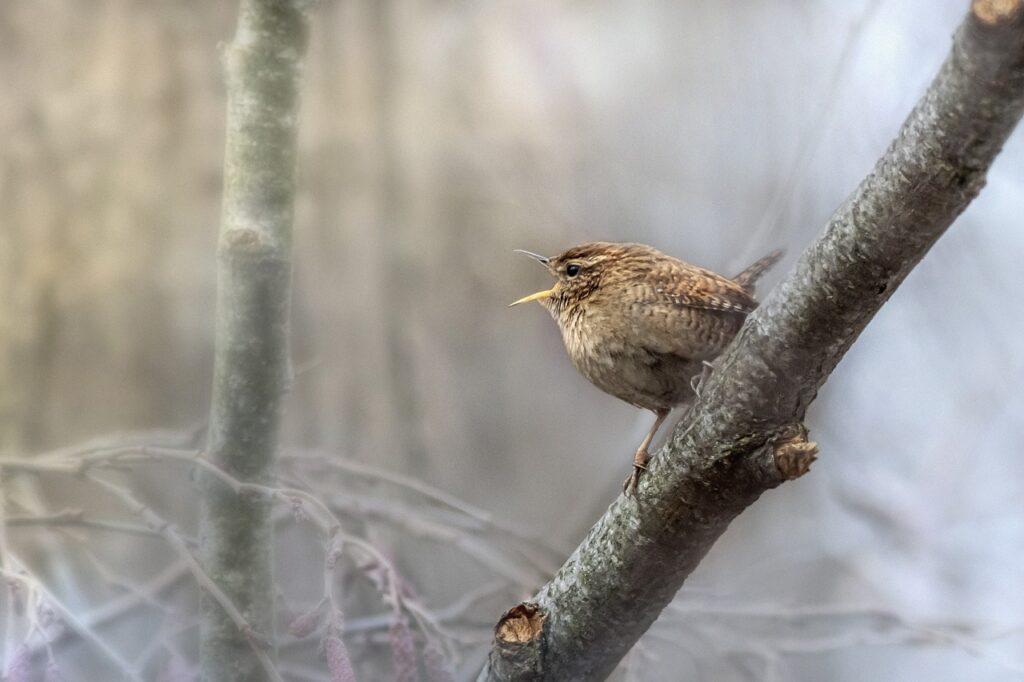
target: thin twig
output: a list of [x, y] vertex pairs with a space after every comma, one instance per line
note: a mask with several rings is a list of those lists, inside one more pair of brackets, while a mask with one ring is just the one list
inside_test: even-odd
[[105, 490], [118, 499], [131, 511], [142, 518], [148, 526], [161, 535], [184, 562], [201, 588], [209, 594], [230, 618], [245, 636], [267, 675], [276, 682], [284, 682], [266, 651], [268, 644], [265, 635], [256, 632], [232, 601], [208, 574], [190, 549], [187, 542], [169, 523], [140, 501], [127, 489], [91, 474], [86, 474], [88, 479]]
[[54, 609], [65, 623], [82, 638], [89, 642], [107, 659], [117, 668], [124, 677], [141, 682], [141, 678], [127, 661], [115, 651], [89, 627], [80, 621], [76, 614], [59, 599], [40, 581], [29, 572], [27, 564], [9, 550], [7, 556], [11, 559], [14, 565], [14, 570], [6, 569], [0, 570], [0, 575], [9, 580], [20, 582], [29, 590], [36, 591], [48, 606]]
[[[66, 509], [52, 514], [40, 515], [14, 515], [7, 517], [8, 527], [21, 528], [30, 528], [44, 526], [77, 527], [142, 537], [161, 538], [160, 534], [145, 526], [111, 521], [102, 521], [89, 518], [83, 510], [73, 509]], [[188, 541], [194, 544], [194, 539]]]

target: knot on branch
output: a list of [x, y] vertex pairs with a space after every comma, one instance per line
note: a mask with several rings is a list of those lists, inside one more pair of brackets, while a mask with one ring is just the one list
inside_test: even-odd
[[1005, 21], [1011, 20], [1017, 12], [1019, 12], [1024, 4], [1024, 0], [973, 0], [971, 6], [971, 10], [974, 16], [984, 23], [991, 25], [995, 25]]
[[781, 476], [786, 480], [792, 480], [800, 477], [808, 472], [818, 453], [818, 447], [816, 443], [807, 439], [808, 431], [802, 423], [788, 425], [783, 431], [771, 444], [775, 464]]
[[269, 231], [260, 225], [250, 224], [228, 228], [221, 234], [217, 255], [228, 268], [244, 268], [244, 273], [234, 273], [234, 278], [239, 280], [239, 286], [245, 287], [253, 285], [257, 282], [274, 282], [275, 289], [283, 291], [288, 289], [282, 279], [290, 276], [290, 263], [288, 251], [275, 238]]
[[241, 227], [227, 230], [222, 237], [221, 248], [230, 253], [259, 255], [270, 251], [271, 247], [264, 233], [251, 227]]

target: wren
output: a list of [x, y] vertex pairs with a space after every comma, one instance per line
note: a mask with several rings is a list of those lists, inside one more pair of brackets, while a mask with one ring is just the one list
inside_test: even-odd
[[746, 316], [758, 306], [753, 294], [758, 278], [781, 258], [782, 251], [770, 253], [731, 279], [665, 254], [649, 246], [633, 243], [590, 242], [577, 245], [552, 258], [520, 250], [544, 265], [557, 280], [553, 287], [515, 301], [511, 306], [535, 300], [545, 307], [557, 322], [572, 364], [596, 387], [632, 405], [652, 411], [657, 417], [635, 452], [632, 472], [622, 487], [627, 494], [634, 493], [650, 458], [648, 447], [672, 408], [688, 403], [694, 395], [693, 381], [725, 348], [739, 330]]

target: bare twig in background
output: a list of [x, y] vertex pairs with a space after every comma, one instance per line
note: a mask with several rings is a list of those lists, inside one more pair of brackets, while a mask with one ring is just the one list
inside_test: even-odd
[[[121, 622], [140, 608], [154, 603], [159, 595], [182, 582], [189, 575], [188, 568], [184, 562], [174, 562], [155, 576], [136, 586], [132, 592], [112, 599], [95, 608], [80, 614], [79, 619], [80, 624], [91, 631], [95, 631], [103, 627]], [[50, 646], [56, 646], [75, 632], [71, 630], [61, 629], [50, 640]], [[29, 653], [36, 656], [43, 647], [41, 643], [29, 646]]]
[[876, 167], [830, 221], [822, 237], [805, 251], [792, 271], [745, 324], [660, 455], [656, 457], [636, 499], [618, 499], [555, 576], [530, 602], [511, 609], [497, 626], [496, 643], [481, 680], [540, 679], [561, 680], [604, 679], [652, 623], [732, 520], [765, 491], [802, 472], [803, 466], [780, 467], [775, 441], [803, 419], [806, 409], [843, 355], [902, 280], [983, 187], [986, 171], [1024, 112], [1024, 8], [1020, 1], [974, 0], [970, 13], [955, 37], [952, 52]]
[[82, 510], [69, 509], [47, 515], [28, 515], [8, 516], [7, 523], [9, 527], [32, 527], [37, 526], [78, 527], [146, 537], [160, 537], [157, 532], [145, 526], [111, 521], [103, 521], [89, 518]]
[[[73, 510], [52, 514], [7, 516], [9, 527], [50, 528], [62, 532], [69, 526], [89, 530], [166, 539], [180, 558], [148, 583], [115, 585], [129, 592], [97, 608], [77, 614], [77, 629], [52, 628], [24, 641], [17, 664], [51, 650], [69, 634], [88, 629], [95, 641], [103, 641], [97, 629], [144, 608], [157, 609], [169, 623], [151, 645], [136, 654], [134, 671], [150, 670], [159, 665], [158, 656], [168, 656], [171, 665], [187, 665], [188, 657], [178, 652], [172, 639], [197, 627], [198, 621], [186, 613], [173, 613], [163, 604], [159, 594], [191, 572], [198, 583], [210, 585], [174, 527], [127, 489], [99, 475], [164, 465], [203, 467], [241, 496], [257, 496], [279, 504], [274, 517], [278, 528], [290, 522], [310, 521], [319, 528], [325, 545], [324, 594], [311, 613], [324, 612], [298, 639], [285, 640], [280, 651], [293, 661], [308, 660], [312, 646], [308, 637], [332, 621], [349, 642], [390, 646], [389, 631], [398, 613], [407, 612], [423, 623], [416, 639], [426, 650], [439, 640], [452, 661], [454, 649], [474, 649], [486, 640], [490, 628], [468, 613], [474, 602], [500, 594], [519, 595], [533, 575], [532, 565], [505, 558], [505, 539], [476, 515], [455, 511], [466, 505], [455, 498], [450, 505], [434, 501], [436, 509], [363, 496], [318, 493], [315, 488], [244, 483], [219, 470], [198, 451], [140, 444], [123, 445], [112, 439], [101, 448], [88, 447], [86, 452], [68, 448], [36, 458], [0, 458], [0, 472], [8, 476], [18, 475], [75, 477], [98, 487], [142, 517], [148, 526], [100, 521]], [[665, 638], [665, 626], [715, 637], [747, 630], [734, 622], [772, 622], [771, 637], [742, 634], [742, 645], [721, 654], [770, 671], [783, 666], [782, 655], [826, 651], [858, 643], [917, 642], [950, 646], [991, 659], [982, 643], [1007, 634], [991, 629], [968, 628], [959, 623], [917, 623], [897, 612], [854, 605], [787, 606], [772, 604], [732, 604], [703, 600], [672, 605], [674, 615], [687, 618], [664, 622], [661, 632], [651, 632], [655, 639]], [[424, 536], [441, 545], [463, 549], [491, 572], [508, 578], [468, 592], [447, 605], [426, 610], [403, 595], [402, 580], [379, 551], [339, 531], [335, 511], [354, 520], [381, 520], [412, 536]], [[337, 556], [334, 547], [349, 555], [371, 578], [382, 569], [380, 585], [392, 610], [340, 621], [341, 603], [333, 588]], [[336, 480], [315, 475], [324, 471], [323, 457], [292, 458], [290, 468], [310, 478], [325, 491], [335, 490]], [[639, 657], [631, 657], [631, 672], [638, 674]], [[229, 603], [241, 630], [249, 628]], [[653, 661], [658, 653], [649, 648], [642, 660]], [[822, 625], [804, 634], [803, 623]], [[275, 666], [282, 676], [295, 666]], [[373, 480], [372, 467], [362, 473]], [[219, 603], [227, 597], [214, 591]], [[1008, 670], [1014, 670], [1013, 664], [1001, 663]], [[506, 568], [494, 565], [508, 560]]]
[[[288, 384], [288, 312], [291, 293], [291, 253], [301, 78], [308, 37], [307, 0], [242, 0], [235, 39], [224, 50], [228, 95], [222, 223], [220, 231], [215, 362], [209, 438], [210, 459], [228, 474], [246, 482], [265, 482], [270, 478], [276, 451], [282, 399]], [[200, 533], [204, 569], [255, 630], [273, 637], [272, 521], [267, 500], [239, 495], [218, 478], [204, 471], [200, 480], [204, 492]], [[201, 633], [202, 677], [225, 682], [266, 679], [267, 665], [251, 653], [249, 638], [227, 614], [219, 600], [205, 600]]]
[[666, 616], [650, 634], [677, 645], [681, 634], [694, 628], [713, 631], [717, 635], [729, 635], [714, 641], [728, 641], [734, 652], [749, 654], [765, 662], [765, 675], [781, 664], [786, 654], [812, 654], [859, 645], [881, 646], [902, 643], [958, 648], [972, 655], [989, 660], [1015, 675], [1024, 674], [1024, 667], [1011, 661], [1004, 660], [986, 647], [987, 643], [1020, 634], [1019, 627], [996, 627], [959, 620], [922, 619], [908, 616], [885, 606], [840, 603], [793, 605], [768, 602], [733, 603], [703, 600], [676, 600], [666, 610]]
[[334, 472], [344, 476], [343, 482], [356, 478], [376, 484], [388, 484], [404, 490], [413, 492], [444, 509], [457, 512], [456, 516], [464, 525], [502, 538], [504, 547], [522, 557], [545, 575], [549, 574], [557, 568], [557, 559], [565, 555], [567, 549], [559, 549], [551, 544], [543, 537], [534, 536], [506, 520], [497, 518], [489, 512], [425, 483], [421, 480], [382, 468], [324, 453], [309, 451], [295, 452], [284, 452], [281, 458], [284, 463], [294, 466], [302, 466], [317, 472]]
[[118, 499], [134, 513], [140, 516], [149, 527], [161, 535], [185, 563], [203, 592], [211, 598], [231, 621], [237, 630], [247, 641], [246, 659], [250, 657], [259, 662], [267, 678], [278, 682], [282, 680], [267, 652], [273, 648], [267, 634], [257, 631], [228, 595], [223, 587], [216, 582], [204, 569], [179, 532], [168, 522], [157, 514], [149, 507], [138, 500], [127, 488], [90, 475], [90, 480]]
[[66, 624], [78, 635], [88, 642], [119, 670], [122, 676], [128, 679], [141, 681], [141, 678], [129, 663], [89, 627], [80, 621], [74, 611], [48, 589], [28, 570], [27, 565], [14, 554], [8, 551], [8, 557], [15, 566], [10, 570], [5, 569], [0, 575], [6, 580], [23, 584], [28, 593], [36, 595], [46, 607], [53, 609]]
[[[104, 474], [131, 472], [145, 466], [193, 467], [220, 482], [240, 499], [256, 499], [279, 505], [279, 512], [273, 516], [275, 525], [298, 520], [312, 523], [320, 532], [324, 555], [323, 594], [312, 612], [325, 611], [323, 620], [313, 620], [303, 636], [327, 631], [337, 647], [341, 635], [352, 631], [365, 641], [377, 625], [387, 629], [408, 616], [416, 624], [426, 663], [431, 652], [445, 652], [434, 664], [443, 665], [460, 658], [459, 648], [478, 646], [486, 632], [478, 623], [467, 623], [462, 616], [464, 609], [500, 588], [511, 594], [521, 594], [539, 581], [540, 572], [528, 559], [530, 552], [514, 552], [502, 547], [502, 538], [513, 537], [525, 545], [527, 540], [501, 533], [474, 508], [461, 501], [436, 491], [443, 499], [435, 499], [428, 488], [416, 493], [436, 507], [407, 505], [392, 499], [386, 507], [366, 496], [347, 497], [323, 492], [334, 488], [333, 479], [315, 475], [324, 470], [324, 458], [311, 456], [293, 459], [289, 467], [297, 476], [320, 483], [321, 490], [296, 484], [282, 486], [276, 478], [264, 483], [243, 482], [211, 462], [203, 451], [157, 445], [149, 446], [132, 437], [127, 445], [112, 439], [78, 448], [64, 448], [33, 458], [0, 456], [0, 473], [5, 476], [68, 477], [84, 481], [142, 518], [146, 526], [98, 520], [75, 510], [49, 514], [23, 514], [8, 520], [11, 527], [51, 528], [66, 535], [68, 526], [130, 536], [157, 537], [170, 546], [178, 561], [148, 584], [134, 586], [96, 565], [108, 583], [129, 593], [79, 617], [77, 625], [102, 642], [94, 629], [147, 605], [180, 622], [182, 614], [173, 614], [156, 598], [159, 592], [179, 581], [184, 572], [221, 607], [252, 647], [248, 655], [260, 660], [269, 679], [280, 679], [280, 670], [264, 649], [270, 636], [256, 630], [223, 589], [216, 584], [195, 557], [190, 539], [127, 487], [114, 482]], [[391, 561], [369, 541], [344, 531], [338, 513], [361, 522], [378, 520], [403, 531], [405, 536], [426, 538], [443, 546], [455, 547], [504, 580], [481, 593], [473, 591], [449, 606], [433, 611], [421, 605]], [[335, 570], [344, 554], [370, 581], [391, 610], [388, 614], [357, 618], [349, 625], [342, 616], [342, 599], [335, 589]], [[167, 653], [180, 664], [187, 660], [164, 642], [139, 656], [140, 665], [147, 665], [156, 654]], [[27, 640], [26, 656], [38, 655], [47, 641]], [[362, 478], [376, 479], [373, 467], [360, 469]], [[77, 537], [71, 537], [87, 555], [92, 551]], [[58, 641], [66, 631], [56, 630], [49, 643]], [[189, 619], [183, 627], [191, 629], [197, 621]], [[378, 482], [389, 483], [393, 477], [386, 474]]]

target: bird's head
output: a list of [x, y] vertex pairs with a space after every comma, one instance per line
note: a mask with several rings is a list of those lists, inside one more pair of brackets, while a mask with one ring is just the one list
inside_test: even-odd
[[536, 300], [555, 315], [582, 303], [597, 290], [601, 283], [607, 265], [616, 258], [623, 245], [605, 242], [589, 242], [575, 246], [556, 256], [548, 258], [528, 251], [516, 250], [542, 263], [557, 280], [551, 289], [540, 291], [515, 301], [511, 306]]

